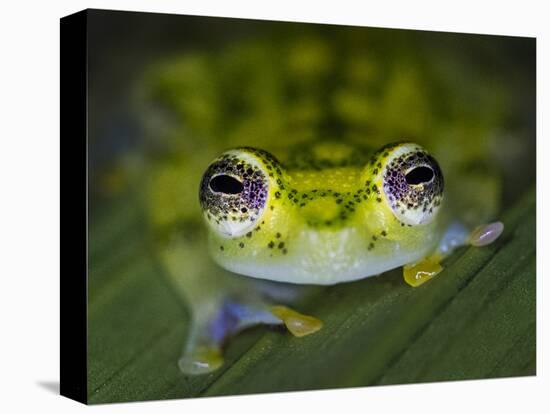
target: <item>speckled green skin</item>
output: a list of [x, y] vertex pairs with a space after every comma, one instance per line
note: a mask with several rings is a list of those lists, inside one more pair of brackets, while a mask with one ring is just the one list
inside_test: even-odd
[[[311, 145], [309, 149], [299, 148], [297, 153], [291, 153], [287, 163], [280, 162], [268, 153], [251, 148], [241, 148], [224, 153], [206, 172], [201, 189], [201, 200], [205, 218], [209, 226], [209, 250], [215, 261], [227, 270], [253, 277], [300, 284], [332, 284], [368, 277], [405, 264], [415, 262], [433, 252], [441, 238], [444, 228], [437, 216], [443, 197], [443, 178], [436, 161], [420, 146], [411, 143], [393, 144], [371, 152], [338, 142], [324, 142]], [[225, 171], [247, 182], [246, 170], [266, 186], [267, 196], [260, 209], [250, 209], [252, 201], [240, 200], [237, 195], [217, 193], [207, 186], [209, 180]], [[392, 169], [400, 175], [427, 161], [439, 172], [431, 182], [405, 186], [401, 200], [392, 199], [392, 190], [388, 187], [389, 173]], [[415, 161], [406, 166], [397, 163], [412, 156]], [[426, 158], [416, 160], [416, 153]]]

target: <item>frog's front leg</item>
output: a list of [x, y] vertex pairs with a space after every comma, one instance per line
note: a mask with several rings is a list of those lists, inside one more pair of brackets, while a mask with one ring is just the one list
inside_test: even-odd
[[214, 313], [198, 314], [193, 317], [191, 328], [185, 348], [184, 353], [179, 362], [179, 367], [183, 373], [196, 375], [210, 373], [223, 365], [223, 356], [222, 347], [227, 338], [248, 327], [259, 324], [278, 325], [284, 324], [292, 334], [299, 337], [314, 333], [322, 327], [322, 322], [313, 317], [301, 314], [285, 306], [277, 305], [271, 305], [262, 301], [247, 301], [236, 298], [226, 298]]
[[431, 279], [443, 270], [441, 263], [456, 248], [463, 245], [469, 245], [477, 247], [485, 246], [494, 242], [501, 234], [504, 228], [503, 222], [494, 222], [492, 223], [478, 226], [469, 233], [465, 227], [457, 223], [450, 225], [443, 237], [436, 251], [420, 261], [415, 263], [403, 266], [403, 275], [405, 282], [414, 287], [419, 286]]

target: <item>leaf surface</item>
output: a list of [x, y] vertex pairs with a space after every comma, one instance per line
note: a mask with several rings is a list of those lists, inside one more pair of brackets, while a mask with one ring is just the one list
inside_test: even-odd
[[226, 350], [226, 363], [223, 368], [209, 375], [196, 377], [186, 376], [179, 372], [177, 363], [188, 327], [186, 307], [172, 291], [149, 243], [139, 239], [145, 218], [139, 210], [129, 213], [120, 211], [124, 206], [116, 204], [91, 224], [90, 239], [89, 316], [88, 345], [89, 399], [91, 403], [239, 394], [390, 384], [534, 375], [536, 368], [536, 256], [535, 191], [530, 191], [511, 209], [504, 214], [505, 231], [497, 243], [483, 248], [462, 248], [446, 261], [444, 271], [433, 280], [418, 288], [411, 288], [403, 282], [400, 269], [357, 282], [322, 288], [299, 310], [320, 318], [325, 324], [322, 330], [308, 337], [296, 338], [278, 328], [258, 327], [245, 332], [230, 341]]

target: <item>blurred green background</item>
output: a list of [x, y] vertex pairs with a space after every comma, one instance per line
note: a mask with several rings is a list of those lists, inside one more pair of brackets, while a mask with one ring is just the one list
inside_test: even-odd
[[[491, 377], [535, 374], [535, 39], [521, 38], [137, 13], [93, 11], [89, 13], [89, 155], [90, 205], [89, 258], [89, 397], [91, 402], [123, 401]], [[397, 272], [351, 284], [320, 289], [304, 307], [327, 323], [323, 332], [301, 342], [261, 327], [248, 331], [228, 344], [226, 367], [206, 377], [183, 377], [176, 365], [187, 329], [188, 309], [174, 290], [159, 252], [174, 232], [194, 243], [204, 237], [197, 198], [198, 181], [209, 161], [226, 148], [241, 145], [257, 146], [279, 154], [291, 145], [324, 139], [339, 139], [378, 147], [388, 142], [406, 139], [424, 144], [441, 163], [448, 183], [447, 195], [464, 221], [502, 217], [508, 227], [500, 243], [484, 250], [462, 249], [450, 259], [442, 276], [416, 291], [404, 286]]]

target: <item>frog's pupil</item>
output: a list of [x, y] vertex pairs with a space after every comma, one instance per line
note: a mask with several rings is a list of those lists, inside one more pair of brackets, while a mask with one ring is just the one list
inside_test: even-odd
[[413, 169], [407, 173], [405, 177], [406, 181], [409, 185], [416, 185], [427, 182], [431, 181], [434, 176], [434, 173], [432, 169], [426, 166], [421, 166]]
[[212, 178], [209, 183], [210, 188], [215, 192], [219, 192], [227, 194], [238, 194], [242, 192], [244, 187], [242, 182], [231, 176], [227, 175], [219, 175]]

